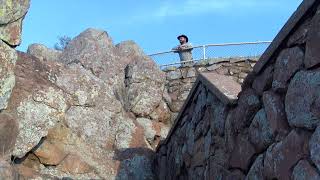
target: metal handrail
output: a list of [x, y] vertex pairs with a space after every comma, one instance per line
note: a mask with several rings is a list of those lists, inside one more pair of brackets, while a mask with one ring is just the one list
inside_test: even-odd
[[[193, 48], [205, 47], [212, 46], [226, 46], [241, 45], [257, 44], [269, 44], [273, 41], [257, 41], [255, 42], [248, 42], [232, 43], [226, 43], [214, 44], [210, 44], [195, 46]], [[175, 50], [171, 50], [169, 51], [159, 52], [148, 55], [149, 56], [159, 55], [169, 53], [176, 52]]]
[[[161, 69], [164, 67], [173, 66], [181, 64], [185, 64], [189, 62], [197, 62], [203, 60], [213, 59], [214, 60], [215, 58], [232, 57], [232, 54], [231, 56], [225, 55], [227, 56], [221, 55], [223, 56], [212, 56], [212, 48], [218, 47], [217, 48], [225, 47], [238, 48], [238, 47], [241, 49], [243, 45], [258, 45], [271, 44], [272, 41], [257, 41], [255, 42], [246, 42], [228, 43], [212, 44], [208, 44], [204, 45], [194, 46], [192, 48], [188, 48], [194, 51], [197, 50], [198, 53], [200, 48], [202, 50], [200, 53], [201, 56], [196, 56], [200, 54], [197, 54], [195, 57], [194, 55], [192, 60], [182, 61], [174, 60], [167, 59], [168, 63], [164, 64], [159, 63], [157, 59], [159, 58], [157, 57], [170, 55], [174, 53], [178, 53], [180, 51], [176, 50], [172, 50], [163, 52], [159, 52], [148, 55], [155, 60]], [[239, 56], [234, 56], [237, 57], [256, 57], [260, 56], [263, 52], [265, 50], [261, 49], [263, 50], [255, 54], [250, 53], [247, 55], [248, 56], [239, 54]], [[218, 55], [220, 50], [216, 51]], [[250, 50], [250, 49], [251, 48], [247, 49]]]

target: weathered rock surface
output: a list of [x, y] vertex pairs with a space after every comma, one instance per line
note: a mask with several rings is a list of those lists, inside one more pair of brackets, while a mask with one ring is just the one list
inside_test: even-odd
[[276, 62], [275, 67], [272, 85], [273, 89], [277, 91], [283, 91], [287, 88], [288, 84], [288, 81], [297, 71], [303, 67], [304, 52], [298, 47], [294, 47], [292, 48], [286, 49], [282, 51], [278, 57]]
[[260, 95], [267, 89], [271, 86], [273, 77], [273, 68], [274, 67], [270, 66], [264, 70], [261, 74], [257, 76], [253, 82], [252, 87], [252, 88], [256, 90], [259, 95]]
[[8, 114], [4, 113], [0, 113], [0, 144], [1, 154], [2, 158], [5, 158], [10, 157], [11, 154], [16, 141], [17, 136], [18, 132], [18, 124], [15, 118]]
[[258, 151], [262, 151], [267, 147], [273, 142], [274, 134], [271, 128], [271, 123], [268, 121], [266, 113], [264, 109], [260, 109], [262, 110], [258, 111], [253, 120], [249, 128], [249, 134], [250, 142], [252, 142], [255, 146]]
[[282, 141], [276, 144], [271, 145], [268, 149], [264, 161], [264, 165], [266, 176], [271, 178], [284, 179], [290, 179], [291, 174], [291, 170], [298, 161], [302, 158], [307, 156], [308, 152], [308, 141], [309, 135], [305, 132], [299, 132], [299, 133], [294, 130], [292, 130], [286, 138]]
[[17, 178], [14, 174], [13, 170], [10, 164], [6, 161], [10, 159], [11, 154], [15, 144], [18, 132], [18, 123], [16, 119], [16, 115], [13, 115], [4, 111], [7, 109], [11, 94], [15, 85], [15, 78], [14, 71], [17, 59], [17, 54], [14, 48], [21, 43], [21, 39], [22, 23], [23, 19], [29, 8], [29, 0], [0, 0], [1, 7], [0, 14], [0, 147], [1, 151], [0, 158], [0, 163], [2, 168], [0, 168], [0, 179], [10, 179]]
[[[41, 175], [49, 175], [57, 177], [111, 179], [118, 177], [118, 173], [126, 174], [135, 179], [142, 177], [150, 177], [151, 169], [151, 156], [141, 153], [138, 160], [133, 156], [127, 156], [117, 153], [133, 148], [142, 148], [151, 149], [155, 147], [160, 140], [165, 138], [168, 132], [167, 124], [171, 116], [170, 111], [164, 97], [164, 87], [165, 77], [154, 62], [140, 51], [137, 45], [133, 43], [124, 43], [115, 48], [106, 32], [89, 29], [71, 41], [66, 50], [61, 53], [61, 58], [49, 60], [49, 54], [39, 52], [35, 46], [35, 56], [19, 52], [19, 59], [15, 71], [17, 81], [6, 111], [18, 124], [18, 135], [12, 155], [20, 161], [24, 161], [23, 165], [34, 170]], [[136, 161], [150, 170], [145, 172], [135, 168]], [[137, 118], [144, 116], [144, 122]], [[76, 61], [66, 62], [71, 59]], [[100, 162], [103, 156], [104, 161]], [[11, 139], [15, 140], [14, 135]], [[102, 67], [106, 69], [97, 69]]]
[[2, 5], [1, 9], [0, 18], [0, 39], [5, 42], [6, 42], [12, 46], [16, 46], [20, 44], [21, 42], [21, 37], [22, 21], [29, 8], [30, 2], [29, 0], [1, 0], [0, 3]]
[[294, 77], [290, 83], [286, 97], [285, 104], [288, 121], [291, 126], [304, 128], [311, 129], [315, 129], [320, 121], [320, 115], [319, 111], [320, 103], [320, 93], [319, 89], [320, 81], [320, 71], [299, 71]]
[[300, 160], [298, 164], [294, 167], [292, 177], [292, 179], [297, 180], [313, 180], [320, 179], [320, 176], [313, 166], [311, 166], [309, 162], [306, 160]]
[[319, 153], [320, 147], [319, 148], [320, 138], [320, 127], [318, 127], [315, 131], [310, 140], [309, 145], [310, 149], [310, 153], [311, 159], [318, 169], [319, 171], [320, 167], [320, 157]]
[[265, 179], [263, 163], [264, 157], [263, 155], [259, 155], [255, 160], [248, 173], [246, 177], [246, 180], [256, 180]]
[[59, 61], [60, 55], [63, 53], [60, 51], [48, 48], [45, 46], [41, 44], [32, 44], [28, 46], [28, 48], [27, 53], [32, 55], [36, 57], [41, 60], [48, 61]]
[[142, 116], [145, 117], [149, 115], [159, 106], [163, 96], [164, 92], [164, 87], [165, 77], [163, 72], [157, 70], [157, 65], [147, 57], [140, 56], [133, 59], [131, 63], [128, 64], [125, 75], [126, 79], [125, 84], [126, 88], [126, 92], [128, 100], [128, 105], [129, 105], [128, 109], [138, 116]]
[[320, 27], [320, 10], [318, 9], [315, 15], [311, 21], [311, 23], [310, 27], [308, 31], [306, 47], [306, 56], [304, 62], [304, 66], [305, 64], [306, 68], [310, 68], [319, 64], [320, 62], [318, 56], [319, 58], [319, 51], [317, 51], [318, 44], [316, 43], [319, 41], [320, 37], [319, 32], [318, 34]]
[[0, 70], [0, 110], [6, 108], [9, 99], [13, 88], [15, 84], [14, 68], [16, 63], [17, 57], [16, 51], [9, 46], [3, 42], [1, 40], [0, 45], [0, 65], [1, 63]]

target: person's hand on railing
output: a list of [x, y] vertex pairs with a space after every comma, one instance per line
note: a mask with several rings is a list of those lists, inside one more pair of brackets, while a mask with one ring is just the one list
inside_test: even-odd
[[172, 51], [176, 53], [180, 51], [191, 50], [194, 48], [189, 44], [182, 44], [184, 45], [180, 45], [176, 47], [172, 48]]

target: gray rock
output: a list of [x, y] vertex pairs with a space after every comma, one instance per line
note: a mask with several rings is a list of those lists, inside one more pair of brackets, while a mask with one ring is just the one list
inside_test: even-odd
[[292, 47], [294, 48], [285, 49], [281, 52], [276, 61], [273, 78], [272, 87], [275, 91], [283, 91], [287, 90], [288, 82], [290, 79], [297, 71], [303, 67], [304, 53], [299, 47]]
[[253, 120], [249, 128], [249, 136], [250, 142], [252, 142], [255, 146], [255, 147], [258, 151], [262, 151], [270, 145], [273, 141], [274, 137], [274, 133], [272, 129], [271, 130], [271, 125], [267, 118], [266, 113], [264, 109], [260, 109], [262, 110], [258, 111]]
[[195, 69], [194, 68], [190, 68], [187, 73], [186, 77], [189, 78], [195, 77], [197, 73]]
[[2, 9], [2, 13], [0, 17], [0, 24], [2, 25], [10, 23], [15, 21], [21, 18], [26, 14], [28, 10], [30, 5], [30, 1], [28, 0], [14, 0], [16, 1], [8, 0], [1, 0], [0, 3], [1, 4], [3, 5]]
[[291, 81], [288, 90], [285, 101], [285, 108], [288, 120], [290, 126], [299, 127], [310, 129], [315, 129], [320, 121], [320, 115], [319, 111], [320, 103], [320, 71], [299, 71], [294, 77]]
[[149, 57], [141, 55], [143, 56], [138, 56], [134, 59], [132, 61], [126, 68], [126, 75], [125, 73], [126, 81], [126, 94], [128, 102], [128, 110], [132, 111], [136, 115], [145, 117], [152, 113], [159, 105], [162, 99], [164, 92], [165, 75]]
[[181, 79], [182, 77], [182, 75], [180, 69], [176, 69], [178, 70], [168, 72], [166, 76], [167, 76], [167, 80], [172, 80]]
[[256, 90], [256, 92], [260, 95], [262, 95], [263, 91], [264, 91], [271, 87], [273, 76], [273, 67], [271, 66], [269, 66], [259, 75], [254, 79], [252, 86], [252, 88]]
[[311, 22], [311, 24], [310, 28], [308, 32], [307, 38], [306, 49], [306, 53], [305, 57], [304, 64], [306, 68], [310, 68], [319, 64], [320, 63], [319, 56], [320, 58], [320, 54], [318, 50], [319, 49], [319, 45], [318, 43], [320, 39], [320, 36], [319, 32], [320, 28], [320, 10], [318, 9], [316, 13]]
[[320, 153], [319, 155], [320, 148], [319, 143], [320, 145], [320, 127], [317, 127], [317, 128], [311, 138], [309, 144], [310, 149], [310, 153], [311, 159], [318, 169], [319, 171], [320, 169]]
[[17, 54], [15, 50], [10, 48], [9, 46], [2, 41], [0, 43], [0, 50], [1, 54], [0, 61], [0, 110], [4, 109], [7, 107], [9, 98], [10, 98], [11, 93], [15, 84], [15, 79], [14, 70], [17, 59]]
[[139, 55], [144, 54], [143, 50], [133, 41], [126, 41], [122, 42], [116, 45], [116, 48], [119, 50], [123, 57], [124, 56], [128, 57], [131, 56], [135, 56]]
[[267, 91], [263, 93], [263, 102], [267, 118], [269, 122], [272, 133], [274, 136], [278, 136], [280, 138], [284, 137], [288, 134], [288, 130], [289, 128], [288, 123], [286, 117], [285, 109], [283, 100], [280, 95], [277, 94], [271, 91]]
[[130, 180], [128, 179], [135, 180], [142, 180], [142, 179], [146, 180], [150, 180], [155, 179], [152, 169], [152, 161], [144, 156], [135, 155], [134, 157], [124, 160], [120, 166], [118, 175], [117, 175], [116, 179], [119, 180]]
[[296, 166], [294, 167], [292, 175], [292, 179], [295, 180], [316, 180], [320, 179], [320, 175], [319, 174], [314, 167], [310, 165], [310, 163], [306, 160], [300, 160]]
[[220, 68], [221, 67], [223, 66], [220, 64], [214, 64], [208, 67], [207, 68], [208, 71], [213, 71]]
[[245, 171], [246, 171], [249, 169], [250, 161], [253, 156], [256, 152], [254, 148], [250, 142], [249, 141], [247, 137], [240, 135], [239, 135], [236, 137], [235, 144], [234, 148], [235, 147], [231, 153], [229, 162], [231, 167], [234, 168], [239, 168]]
[[54, 61], [58, 62], [59, 60], [59, 58], [62, 53], [63, 52], [52, 49], [48, 48], [44, 45], [40, 44], [32, 44], [30, 45], [29, 46], [27, 52], [28, 53], [40, 59], [41, 60]]
[[30, 5], [30, 1], [28, 0], [1, 0], [0, 2], [1, 6], [0, 25], [0, 39], [2, 40], [11, 46], [16, 46], [20, 44], [21, 40], [22, 22], [28, 10]]
[[308, 144], [309, 134], [303, 131], [298, 133], [296, 130], [292, 130], [286, 138], [282, 141], [278, 143], [269, 146], [264, 159], [264, 169], [266, 177], [273, 179], [273, 178], [280, 179], [290, 179], [291, 174], [291, 170], [301, 158], [306, 156], [308, 153]]
[[264, 155], [262, 154], [258, 156], [251, 167], [245, 179], [246, 180], [260, 180], [265, 179], [263, 163]]

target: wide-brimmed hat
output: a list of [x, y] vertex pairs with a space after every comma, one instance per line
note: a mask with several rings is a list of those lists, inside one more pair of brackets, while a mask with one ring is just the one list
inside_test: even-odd
[[186, 35], [182, 34], [183, 35], [180, 35], [177, 37], [178, 41], [180, 37], [184, 37], [186, 40], [187, 43], [188, 41], [188, 37]]

